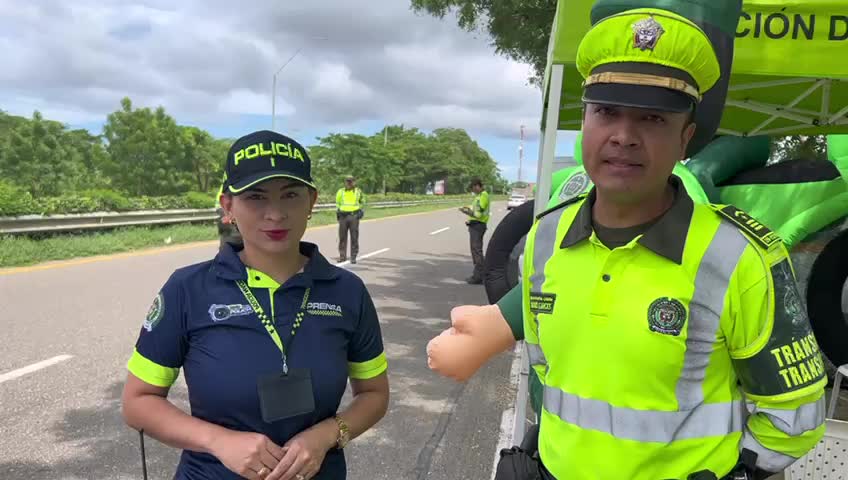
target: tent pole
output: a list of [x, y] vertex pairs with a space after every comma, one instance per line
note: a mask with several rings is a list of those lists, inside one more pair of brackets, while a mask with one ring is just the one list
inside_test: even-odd
[[832, 80], [828, 78], [823, 88], [822, 99], [822, 104], [821, 108], [820, 119], [822, 120], [826, 119], [829, 115], [830, 101], [831, 94]]
[[539, 161], [534, 213], [537, 215], [545, 210], [551, 189], [551, 180], [560, 116], [562, 88], [564, 81], [564, 66], [560, 64], [554, 64], [551, 68], [551, 75], [549, 84], [548, 101], [543, 133], [540, 144]]

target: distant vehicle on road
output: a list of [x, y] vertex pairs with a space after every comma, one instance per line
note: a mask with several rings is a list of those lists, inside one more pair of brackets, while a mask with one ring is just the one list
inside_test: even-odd
[[525, 203], [527, 199], [526, 195], [518, 194], [514, 194], [510, 196], [506, 209], [511, 210], [520, 206]]

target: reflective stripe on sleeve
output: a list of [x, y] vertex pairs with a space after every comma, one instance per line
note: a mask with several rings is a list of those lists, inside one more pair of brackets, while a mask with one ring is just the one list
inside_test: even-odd
[[166, 367], [158, 364], [148, 359], [142, 355], [135, 349], [127, 365], [128, 370], [134, 375], [143, 381], [154, 386], [166, 388], [171, 386], [175, 382], [179, 375], [179, 368]]
[[817, 428], [825, 422], [826, 411], [825, 397], [823, 396], [814, 402], [802, 405], [796, 409], [771, 409], [767, 408], [759, 409], [754, 409], [753, 414], [760, 413], [767, 416], [776, 429], [789, 436], [797, 436], [807, 431], [813, 430]]
[[348, 362], [349, 377], [353, 379], [364, 380], [370, 379], [378, 376], [387, 370], [387, 360], [384, 351], [376, 357], [370, 360], [363, 362]]

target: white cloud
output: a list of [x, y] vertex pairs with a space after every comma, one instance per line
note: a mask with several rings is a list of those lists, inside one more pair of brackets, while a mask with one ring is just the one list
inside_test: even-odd
[[[258, 115], [266, 115], [270, 114], [271, 110], [270, 100], [265, 96], [246, 89], [237, 89], [227, 93], [225, 98], [221, 100], [217, 107], [219, 111], [226, 113]], [[277, 115], [290, 115], [295, 112], [294, 106], [277, 97], [275, 108]]]
[[0, 109], [12, 110], [27, 105], [56, 115], [56, 119], [68, 122], [101, 118], [118, 108], [121, 97], [129, 96], [137, 106], [163, 106], [180, 121], [220, 118], [228, 114], [270, 114], [272, 75], [299, 48], [301, 53], [278, 75], [278, 115], [296, 116], [298, 125], [329, 127], [372, 121], [403, 122], [426, 129], [444, 126], [465, 128], [476, 133], [515, 137], [520, 123], [527, 125], [527, 139], [534, 139], [540, 111], [540, 91], [526, 83], [530, 68], [495, 55], [487, 39], [460, 30], [451, 17], [441, 20], [411, 12], [408, 0], [319, 0], [304, 2], [261, 0], [240, 3], [221, 0], [185, 0], [181, 2], [100, 0], [19, 2], [0, 0], [0, 89], [6, 96]]

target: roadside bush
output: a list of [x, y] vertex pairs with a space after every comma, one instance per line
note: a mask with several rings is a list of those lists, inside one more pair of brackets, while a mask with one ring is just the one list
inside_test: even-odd
[[0, 216], [17, 216], [26, 214], [37, 213], [38, 206], [29, 193], [9, 183], [0, 181]]

